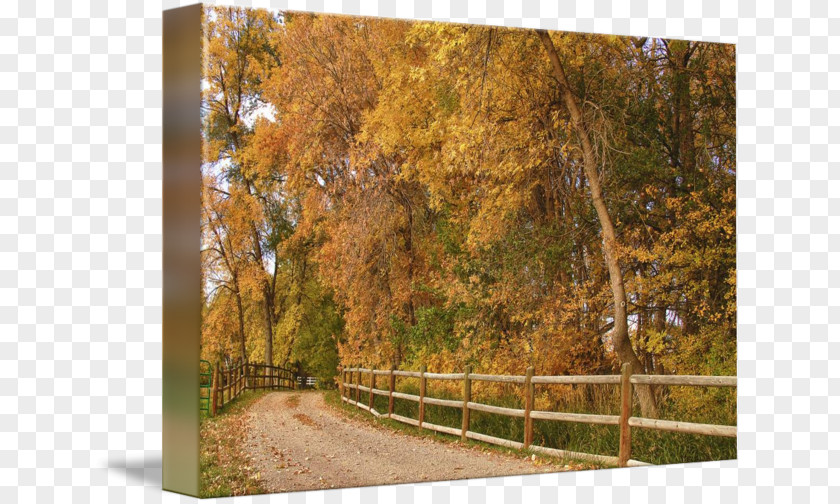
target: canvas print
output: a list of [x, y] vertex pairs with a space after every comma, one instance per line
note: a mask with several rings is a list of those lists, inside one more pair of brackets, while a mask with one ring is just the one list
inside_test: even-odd
[[200, 417], [199, 495], [212, 497], [730, 459], [736, 458], [735, 46], [715, 43], [223, 7], [201, 8], [201, 282], [200, 387], [195, 391]]

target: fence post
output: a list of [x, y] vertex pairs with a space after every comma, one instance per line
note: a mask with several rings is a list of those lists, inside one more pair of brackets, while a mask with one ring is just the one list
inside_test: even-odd
[[[226, 367], [225, 372], [224, 380], [223, 382], [224, 386], [223, 390], [222, 399], [223, 406], [229, 403], [231, 399], [230, 390], [230, 369]], [[225, 400], [225, 391], [227, 394], [227, 400]]]
[[217, 408], [220, 410], [224, 407], [225, 401], [224, 393], [225, 381], [224, 370], [220, 364], [219, 375], [218, 373], [219, 379], [219, 387], [218, 385], [219, 396]]
[[375, 388], [375, 377], [373, 365], [370, 371], [370, 380], [369, 403], [368, 405], [371, 410], [373, 409], [374, 397], [373, 389]]
[[344, 366], [340, 366], [340, 371], [339, 376], [340, 378], [339, 383], [339, 387], [340, 395], [343, 399], [344, 397]]
[[356, 373], [356, 397], [355, 401], [357, 405], [358, 404], [360, 400], [360, 387], [359, 389], [361, 382], [361, 364], [357, 364]]
[[526, 449], [530, 446], [533, 440], [533, 422], [531, 418], [531, 413], [533, 409], [534, 395], [534, 387], [532, 380], [534, 373], [534, 369], [532, 366], [527, 368], [525, 379], [525, 396], [524, 431], [524, 437], [523, 448]]
[[470, 381], [471, 366], [468, 365], [465, 367], [464, 380], [463, 408], [462, 415], [462, 426], [461, 439], [464, 443], [467, 439], [467, 433], [469, 429], [470, 417], [470, 411], [467, 404], [471, 401], [471, 379]]
[[619, 423], [620, 431], [619, 461], [618, 462], [619, 467], [626, 467], [627, 463], [630, 458], [631, 444], [631, 435], [629, 421], [632, 409], [632, 386], [630, 379], [632, 373], [630, 363], [623, 363], [621, 369], [621, 406]]
[[217, 411], [218, 405], [218, 392], [219, 370], [218, 361], [216, 366], [214, 366], [212, 379], [211, 390], [211, 416], [215, 416]]
[[389, 378], [389, 399], [388, 416], [390, 419], [394, 411], [394, 400], [393, 393], [395, 389], [395, 377], [394, 372], [396, 367], [392, 365], [390, 369]]
[[426, 379], [425, 375], [427, 367], [424, 363], [420, 368], [420, 381], [419, 404], [419, 422], [418, 427], [422, 430], [425, 414], [425, 405], [424, 400], [426, 393]]
[[229, 382], [228, 378], [229, 370], [225, 369], [222, 373], [221, 390], [221, 406], [224, 407], [227, 402], [225, 396], [225, 392], [228, 392], [228, 382]]

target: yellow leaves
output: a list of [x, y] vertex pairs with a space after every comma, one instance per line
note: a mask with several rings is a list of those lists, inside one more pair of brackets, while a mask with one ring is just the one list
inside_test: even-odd
[[[251, 301], [256, 300], [274, 262], [303, 254], [318, 268], [318, 285], [341, 306], [344, 325], [333, 332], [345, 362], [402, 360], [407, 366], [422, 361], [443, 371], [460, 369], [467, 361], [486, 371], [521, 373], [523, 358], [545, 373], [579, 372], [610, 366], [601, 338], [612, 307], [599, 230], [580, 163], [580, 140], [574, 132], [541, 44], [533, 31], [296, 14], [287, 15], [287, 24], [270, 31], [271, 20], [218, 16], [207, 49], [207, 136], [204, 159], [213, 166], [205, 186], [227, 192], [206, 197], [207, 215], [218, 213], [219, 237], [208, 239], [231, 249], [230, 266], [210, 260], [205, 273], [222, 276], [235, 270], [242, 292]], [[690, 315], [707, 324], [727, 325], [734, 314], [734, 239], [734, 188], [727, 186], [729, 173], [701, 163], [689, 194], [685, 182], [671, 183], [683, 168], [671, 165], [667, 155], [641, 144], [663, 137], [673, 105], [664, 101], [668, 90], [650, 70], [640, 74], [634, 58], [644, 56], [623, 38], [572, 34], [552, 35], [573, 87], [587, 94], [583, 107], [602, 163], [606, 197], [620, 234], [619, 254], [633, 317], [645, 309], [664, 304], [673, 320]], [[307, 312], [293, 303], [277, 310], [274, 328], [279, 348], [308, 325]], [[260, 309], [252, 304], [245, 308], [249, 350], [259, 356]], [[641, 349], [657, 355], [669, 352], [667, 330], [639, 335]], [[207, 320], [218, 331], [231, 331], [232, 306], [221, 301]], [[271, 105], [274, 121], [254, 118], [253, 100], [257, 96]], [[293, 277], [280, 270], [278, 299], [295, 296]], [[446, 332], [450, 344], [444, 352], [435, 348], [428, 328]], [[256, 258], [254, 234], [273, 248]], [[726, 121], [720, 110], [697, 111], [705, 117]], [[716, 63], [710, 78], [721, 79], [726, 63]], [[207, 344], [222, 353], [227, 342], [219, 338]], [[232, 50], [230, 35], [240, 34], [241, 51]], [[663, 95], [640, 113], [634, 109], [658, 94]], [[435, 309], [435, 315], [423, 320], [423, 310]], [[246, 98], [238, 104], [237, 85]], [[272, 236], [279, 222], [287, 227]], [[245, 79], [234, 78], [241, 66]]]
[[646, 352], [655, 355], [661, 355], [665, 353], [668, 348], [667, 341], [668, 335], [666, 331], [662, 331], [648, 330], [645, 335], [645, 340], [636, 342], [637, 346]]

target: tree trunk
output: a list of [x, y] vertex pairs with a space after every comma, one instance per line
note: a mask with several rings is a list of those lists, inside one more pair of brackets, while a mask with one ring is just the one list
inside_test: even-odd
[[[598, 171], [595, 150], [586, 127], [583, 115], [576, 98], [573, 94], [555, 47], [547, 31], [536, 30], [548, 54], [555, 78], [558, 82], [562, 99], [570, 115], [573, 128], [579, 139], [583, 155], [583, 164], [591, 194], [592, 202], [598, 216], [603, 236], [603, 251], [609, 274], [614, 306], [614, 327], [612, 337], [613, 344], [620, 361], [630, 363], [633, 373], [644, 374], [644, 367], [634, 352], [628, 334], [626, 295], [623, 279], [618, 258], [616, 232], [603, 197]], [[654, 397], [649, 387], [643, 386], [635, 386], [644, 417], [654, 418], [658, 416]]]
[[266, 286], [264, 292], [265, 318], [266, 331], [265, 350], [265, 360], [267, 365], [273, 365], [273, 325], [272, 316], [273, 308], [271, 300], [271, 294]]
[[[667, 328], [667, 308], [664, 306], [660, 306], [656, 310], [654, 317], [656, 331], [661, 334], [664, 334]], [[653, 386], [652, 388], [658, 403], [660, 404], [667, 392], [667, 388], [662, 385]], [[661, 361], [661, 356], [657, 355], [655, 359], [654, 368], [656, 374], [665, 374], [664, 366]]]
[[404, 250], [408, 257], [407, 273], [409, 285], [409, 294], [407, 306], [407, 312], [410, 326], [414, 327], [417, 323], [413, 298], [414, 265], [413, 232], [414, 220], [410, 202], [407, 196], [400, 194], [401, 198], [401, 202], [406, 214], [407, 224], [403, 231], [404, 237]]
[[693, 50], [691, 41], [672, 41], [670, 45], [672, 54], [674, 78], [674, 96], [675, 102], [674, 106], [675, 126], [674, 138], [679, 147], [677, 153], [682, 170], [687, 182], [691, 183], [691, 190], [696, 189], [696, 154], [694, 142], [694, 131], [690, 89], [691, 84], [688, 66]]
[[236, 290], [235, 292], [237, 304], [239, 330], [240, 336], [240, 348], [243, 362], [247, 364], [248, 360], [246, 349], [246, 340], [244, 324], [244, 314], [240, 289], [239, 286], [238, 278], [234, 276], [234, 285]]

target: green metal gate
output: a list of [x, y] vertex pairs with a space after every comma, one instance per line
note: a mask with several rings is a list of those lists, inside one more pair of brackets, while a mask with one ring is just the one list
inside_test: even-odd
[[205, 360], [200, 360], [200, 382], [199, 399], [200, 411], [206, 411], [209, 415], [210, 407], [210, 401], [212, 386], [212, 366], [210, 362]]

